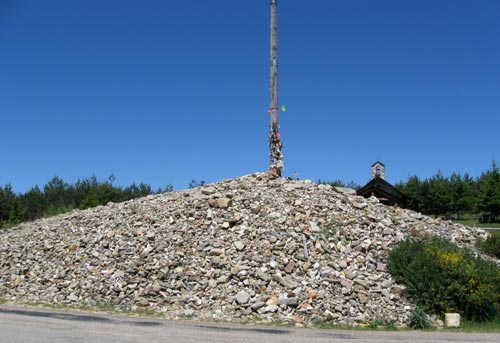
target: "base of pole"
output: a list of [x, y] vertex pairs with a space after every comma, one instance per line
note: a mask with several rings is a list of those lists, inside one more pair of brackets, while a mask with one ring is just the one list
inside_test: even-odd
[[269, 171], [269, 173], [277, 177], [281, 177], [281, 170], [279, 168], [275, 167], [271, 167]]

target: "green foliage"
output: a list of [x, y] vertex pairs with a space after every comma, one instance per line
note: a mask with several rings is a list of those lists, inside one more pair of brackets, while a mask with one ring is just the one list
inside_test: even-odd
[[44, 186], [44, 195], [47, 202], [50, 206], [57, 209], [60, 208], [72, 207], [71, 198], [68, 193], [71, 191], [70, 186], [61, 179], [55, 176]]
[[500, 229], [500, 222], [494, 223], [484, 223], [480, 220], [483, 218], [477, 216], [477, 214], [467, 212], [465, 213], [464, 213], [460, 220], [453, 220], [456, 222], [466, 226], [473, 227], [480, 227], [489, 229], [490, 228], [496, 228]]
[[20, 197], [16, 197], [12, 203], [10, 207], [10, 211], [9, 215], [8, 220], [10, 224], [16, 224], [22, 222], [27, 215], [26, 216], [27, 210], [25, 204], [23, 203], [21, 198]]
[[7, 184], [3, 189], [0, 185], [0, 228], [2, 228], [8, 221], [10, 215], [14, 200], [16, 196], [12, 190], [11, 184]]
[[476, 247], [482, 252], [495, 258], [500, 259], [500, 232], [496, 231], [497, 232], [492, 232], [490, 236], [485, 240], [479, 239], [476, 243]]
[[411, 328], [416, 329], [425, 329], [429, 327], [430, 325], [428, 317], [424, 310], [418, 306], [416, 306], [412, 309], [411, 314], [411, 319], [409, 325]]
[[465, 332], [486, 332], [490, 333], [495, 332], [500, 332], [500, 316], [490, 321], [485, 321], [481, 322], [465, 320], [461, 320], [460, 331]]
[[[22, 222], [32, 220], [43, 217], [56, 215], [62, 213], [78, 208], [83, 209], [107, 204], [109, 202], [119, 202], [149, 195], [155, 193], [150, 186], [144, 183], [137, 185], [135, 183], [130, 186], [125, 187], [121, 187], [113, 185], [115, 178], [112, 174], [105, 183], [97, 180], [95, 176], [83, 180], [79, 180], [74, 184], [68, 184], [56, 176], [45, 185], [42, 191], [37, 185], [23, 194], [15, 194], [10, 184], [0, 188], [0, 228], [7, 226], [12, 226]], [[168, 192], [173, 190], [172, 185], [168, 185], [164, 188], [159, 188], [156, 193]]]
[[459, 247], [445, 240], [437, 238], [424, 238], [420, 239], [410, 239], [400, 242], [389, 254], [388, 267], [390, 272], [396, 280], [406, 286], [406, 295], [427, 313], [442, 314], [448, 312], [458, 312], [466, 319], [482, 321], [494, 318], [500, 314], [500, 270], [495, 264], [475, 257], [467, 250]]
[[448, 179], [444, 178], [440, 171], [436, 175], [429, 180], [429, 187], [428, 194], [429, 202], [427, 208], [428, 213], [433, 214], [437, 216], [441, 214], [447, 215], [451, 207], [451, 197], [450, 184]]
[[170, 192], [173, 192], [174, 189], [172, 184], [169, 184], [167, 185], [163, 188], [161, 188], [161, 187], [157, 189], [156, 193], [158, 194]]
[[424, 192], [423, 184], [417, 176], [409, 177], [406, 183], [398, 183], [394, 186], [405, 194], [408, 198], [407, 207], [415, 211], [421, 211], [422, 204], [423, 200], [423, 190]]
[[28, 216], [27, 220], [32, 220], [39, 217], [43, 215], [44, 210], [47, 206], [48, 201], [45, 194], [36, 186], [35, 186], [22, 196], [23, 201], [26, 205]]
[[494, 161], [492, 167], [492, 168], [482, 175], [479, 180], [479, 196], [477, 200], [477, 209], [486, 213], [486, 215], [488, 222], [495, 222], [500, 214], [500, 171], [498, 167]]
[[469, 175], [465, 174], [463, 178], [460, 174], [453, 173], [451, 177], [449, 182], [451, 195], [450, 196], [450, 208], [453, 212], [457, 214], [457, 219], [460, 219], [462, 213], [466, 211], [471, 209], [473, 204], [472, 191], [472, 186], [473, 182]]
[[204, 180], [198, 181], [194, 179], [192, 179], [189, 184], [188, 187], [190, 189], [198, 187], [203, 186], [205, 185], [205, 181]]
[[407, 181], [398, 183], [394, 186], [409, 197], [407, 208], [430, 215], [441, 216], [448, 218], [454, 217], [459, 220], [464, 214], [473, 211], [477, 213], [481, 213], [484, 221], [489, 223], [497, 221], [500, 215], [500, 172], [495, 162], [493, 162], [492, 168], [478, 178], [474, 180], [467, 173], [463, 175], [457, 173], [453, 173], [450, 178], [446, 177], [439, 171], [433, 177], [421, 180], [416, 176], [409, 177]]

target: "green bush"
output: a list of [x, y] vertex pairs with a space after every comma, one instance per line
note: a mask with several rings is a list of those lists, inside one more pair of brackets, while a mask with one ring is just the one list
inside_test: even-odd
[[467, 250], [459, 247], [445, 240], [437, 238], [413, 238], [401, 242], [389, 252], [388, 269], [396, 281], [406, 285], [406, 296], [427, 313], [441, 315], [448, 312], [459, 312], [465, 319], [480, 321], [492, 319], [500, 315], [500, 269], [493, 263], [475, 257]]
[[412, 309], [411, 313], [412, 315], [409, 326], [414, 329], [425, 329], [429, 327], [430, 325], [428, 317], [424, 310], [418, 306], [416, 306]]
[[491, 233], [490, 237], [489, 237], [485, 240], [479, 239], [476, 244], [477, 248], [482, 252], [495, 258], [500, 259], [500, 231], [496, 231]]

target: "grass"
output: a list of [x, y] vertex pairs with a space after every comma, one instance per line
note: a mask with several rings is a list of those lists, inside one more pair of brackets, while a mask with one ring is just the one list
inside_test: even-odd
[[488, 228], [500, 228], [500, 223], [480, 223], [478, 219], [478, 214], [469, 213], [461, 216], [461, 219], [459, 220], [454, 219], [453, 221], [460, 224], [471, 227]]
[[498, 317], [492, 321], [482, 322], [477, 322], [462, 320], [459, 329], [452, 329], [450, 328], [446, 330], [465, 332], [474, 332], [495, 333], [500, 332], [500, 317]]

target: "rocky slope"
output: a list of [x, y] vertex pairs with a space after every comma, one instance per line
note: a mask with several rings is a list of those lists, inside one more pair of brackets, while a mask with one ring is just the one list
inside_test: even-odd
[[66, 214], [25, 224], [0, 234], [0, 297], [21, 302], [100, 306], [110, 306], [116, 309], [148, 309], [160, 312], [169, 318], [190, 317], [202, 319], [232, 320], [258, 317], [264, 320], [292, 321], [299, 323], [327, 319], [340, 324], [358, 324], [384, 320], [400, 325], [407, 323], [412, 305], [401, 296], [402, 288], [394, 282], [386, 271], [386, 255], [393, 245], [410, 234], [427, 234], [443, 236], [462, 245], [473, 245], [477, 237], [486, 237], [484, 231], [430, 218], [411, 211], [384, 206], [376, 198], [366, 199], [355, 196], [352, 191], [298, 180], [277, 179], [267, 174], [254, 174], [193, 189], [158, 195]]

